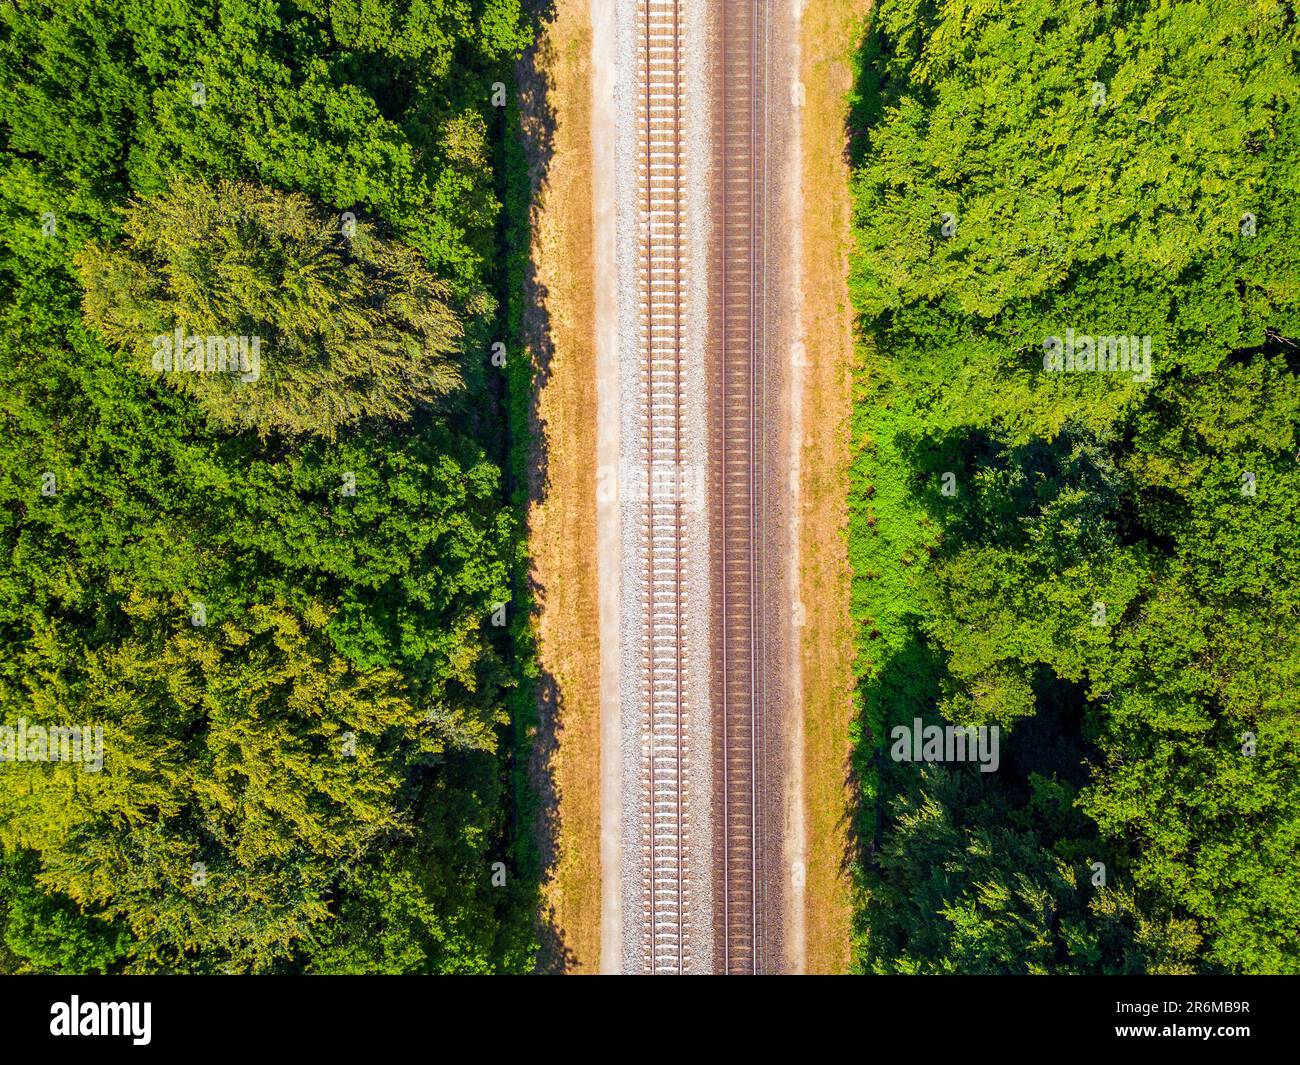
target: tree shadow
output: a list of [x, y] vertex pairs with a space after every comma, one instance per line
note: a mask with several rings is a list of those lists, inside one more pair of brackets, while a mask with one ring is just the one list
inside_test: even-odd
[[[873, 10], [868, 16], [868, 25], [853, 59], [856, 74], [851, 92], [846, 123], [845, 160], [853, 170], [865, 162], [870, 146], [869, 130], [881, 122], [886, 112], [900, 102], [903, 88], [911, 85], [907, 80], [891, 76], [891, 67], [896, 54], [889, 39], [877, 30], [876, 14]], [[937, 6], [934, 0], [926, 0], [911, 21], [918, 27], [929, 23]]]
[[[916, 717], [928, 724], [940, 721], [936, 709], [943, 670], [942, 656], [926, 644], [914, 625], [904, 643], [858, 683], [857, 737], [851, 760], [849, 782], [858, 801], [849, 821], [842, 873], [869, 895], [881, 876], [878, 858], [884, 844], [889, 809], [899, 795], [904, 794], [910, 783], [901, 775], [902, 769], [888, 757], [891, 729], [897, 725], [909, 725]], [[851, 925], [854, 942], [867, 948], [861, 959], [866, 964], [880, 932], [877, 910], [857, 900]]]

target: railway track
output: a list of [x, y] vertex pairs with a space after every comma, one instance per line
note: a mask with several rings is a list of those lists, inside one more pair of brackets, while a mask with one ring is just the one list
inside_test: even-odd
[[[769, 972], [774, 952], [769, 917], [768, 723], [766, 710], [763, 611], [764, 536], [765, 256], [766, 0], [721, 0], [712, 16], [716, 36], [713, 135], [713, 223], [708, 360], [710, 448], [711, 652], [710, 698], [713, 724], [712, 969], [725, 974]], [[643, 972], [683, 973], [692, 970], [691, 851], [687, 814], [690, 755], [687, 725], [689, 679], [706, 659], [688, 646], [683, 401], [683, 336], [686, 318], [683, 145], [683, 0], [637, 0], [639, 298], [641, 387], [641, 464], [646, 476], [641, 538], [645, 550], [642, 763]]]
[[768, 723], [765, 713], [762, 592], [765, 484], [763, 479], [765, 318], [764, 272], [766, 0], [723, 0], [718, 11], [717, 114], [715, 118], [714, 215], [716, 231], [712, 319], [715, 358], [713, 430], [714, 492], [712, 519], [716, 581], [714, 604], [715, 802], [717, 821], [715, 853], [715, 968], [725, 974], [759, 974], [768, 967], [767, 817]]
[[641, 460], [647, 477], [644, 512], [646, 640], [644, 673], [643, 846], [646, 972], [658, 974], [684, 973], [690, 965], [689, 870], [685, 810], [689, 752], [685, 734], [687, 648], [683, 645], [686, 596], [684, 573], [682, 374], [683, 293], [682, 218], [682, 17], [679, 0], [638, 0], [640, 266], [639, 289], [642, 346], [643, 448]]

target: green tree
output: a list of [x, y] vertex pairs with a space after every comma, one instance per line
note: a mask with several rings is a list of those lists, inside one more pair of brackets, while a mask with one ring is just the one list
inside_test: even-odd
[[24, 971], [65, 975], [100, 974], [115, 970], [130, 948], [130, 937], [127, 929], [82, 913], [68, 898], [42, 891], [34, 876], [40, 865], [29, 854], [0, 860], [0, 923], [6, 948], [23, 961]]
[[[0, 9], [0, 292], [0, 673], [1, 713], [51, 721], [93, 711], [111, 730], [109, 764], [101, 774], [27, 765], [5, 778], [2, 838], [34, 893], [9, 923], [23, 929], [36, 912], [78, 913], [125, 951], [113, 964], [132, 969], [301, 971], [324, 944], [347, 953], [347, 938], [374, 879], [387, 852], [439, 874], [413, 876], [413, 908], [442, 932], [412, 935], [411, 971], [526, 970], [532, 957], [535, 882], [514, 866], [509, 890], [489, 886], [486, 870], [516, 846], [520, 798], [509, 786], [527, 736], [506, 714], [525, 699], [526, 648], [486, 622], [522, 571], [518, 526], [500, 469], [506, 450], [482, 360], [462, 357], [499, 333], [489, 292], [499, 287], [498, 112], [489, 100], [531, 32], [515, 0], [271, 4], [242, 0], [207, 8], [132, 0], [47, 0]], [[285, 310], [296, 363], [262, 409], [221, 391], [233, 381], [181, 382], [154, 373], [130, 322], [112, 351], [84, 320], [78, 256], [101, 280], [122, 286], [97, 309], [105, 323], [128, 307], [144, 315], [183, 297], [221, 337], [253, 333], [203, 297], [217, 283], [261, 302], [263, 325]], [[349, 689], [374, 706], [376, 735], [355, 726], [360, 755], [345, 768], [332, 761]], [[87, 936], [69, 934], [63, 955], [31, 947], [59, 969], [98, 969], [104, 953]], [[257, 217], [225, 218], [221, 189], [252, 189]], [[206, 247], [162, 223], [163, 205], [214, 241]], [[361, 295], [365, 306], [338, 319], [305, 316]], [[162, 252], [177, 255], [173, 274], [139, 277], [135, 265], [164, 266]], [[99, 841], [80, 859], [66, 834], [85, 832]], [[189, 626], [194, 601], [207, 604], [208, 626]], [[359, 218], [352, 242], [340, 233], [344, 211]], [[202, 895], [192, 881], [196, 860], [208, 871]], [[326, 341], [358, 343], [329, 360]], [[510, 603], [512, 630], [525, 626], [522, 608]], [[154, 226], [137, 248], [130, 225]], [[267, 347], [258, 386], [274, 373]], [[6, 952], [0, 965], [34, 965]]]
[[[1299, 720], [1291, 697], [1300, 667], [1300, 580], [1297, 352], [1300, 276], [1293, 174], [1300, 159], [1300, 79], [1290, 58], [1300, 40], [1290, 5], [1283, 2], [948, 5], [889, 0], [874, 8], [855, 103], [855, 258], [852, 282], [866, 353], [855, 432], [852, 545], [864, 707], [859, 757], [867, 787], [863, 819], [882, 858], [862, 867], [861, 967], [1008, 971], [1021, 956], [1117, 971], [1295, 972], [1300, 882], [1285, 856], [1296, 847]], [[1043, 770], [1020, 766], [972, 789], [929, 782], [923, 792], [880, 760], [880, 737], [893, 721], [937, 713], [950, 722], [1002, 725], [1005, 751], [1033, 745], [1068, 785], [1069, 807], [1085, 820], [1047, 831], [1045, 809], [1026, 798]], [[1043, 341], [1066, 334], [1150, 336], [1154, 374], [1048, 372]], [[1108, 909], [1081, 908], [1064, 869], [1088, 840], [1111, 869]], [[1065, 944], [1027, 902], [1045, 892], [1081, 923]], [[1041, 737], [1067, 711], [1081, 735]], [[975, 860], [1002, 852], [1018, 855], [1008, 869]], [[899, 933], [890, 905], [925, 933]]]
[[369, 227], [312, 206], [303, 196], [226, 180], [212, 186], [190, 180], [128, 211], [121, 246], [89, 245], [77, 255], [88, 322], [129, 355], [140, 372], [161, 372], [165, 381], [192, 394], [219, 423], [235, 429], [330, 434], [365, 417], [408, 418], [414, 405], [447, 395], [460, 384], [453, 358], [462, 334], [458, 318], [447, 302], [448, 290], [428, 272], [417, 253], [377, 237]]

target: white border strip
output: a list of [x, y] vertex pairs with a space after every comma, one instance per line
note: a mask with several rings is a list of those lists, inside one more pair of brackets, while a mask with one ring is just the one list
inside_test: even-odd
[[622, 764], [620, 680], [620, 611], [621, 527], [617, 475], [620, 451], [619, 358], [619, 321], [615, 149], [618, 120], [615, 98], [616, 6], [608, 0], [591, 0], [592, 52], [592, 99], [591, 116], [594, 292], [595, 300], [597, 523], [598, 622], [601, 645], [600, 688], [601, 932], [600, 973], [614, 974], [622, 971]]

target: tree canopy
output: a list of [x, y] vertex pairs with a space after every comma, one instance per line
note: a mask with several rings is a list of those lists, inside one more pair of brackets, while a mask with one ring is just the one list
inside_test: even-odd
[[333, 435], [339, 428], [372, 416], [407, 421], [415, 404], [447, 396], [462, 383], [456, 360], [464, 329], [449, 300], [450, 287], [433, 277], [419, 252], [376, 235], [368, 224], [315, 207], [305, 196], [223, 179], [215, 187], [191, 179], [144, 203], [133, 204], [115, 244], [89, 244], [75, 257], [84, 294], [83, 317], [113, 345], [128, 353], [140, 373], [162, 373], [164, 381], [192, 394], [219, 424], [235, 429]]
[[[1300, 660], [1299, 392], [1300, 250], [1294, 183], [1300, 160], [1296, 20], [1285, 2], [933, 5], [887, 0], [874, 8], [854, 100], [856, 255], [852, 280], [864, 353], [851, 506], [863, 708], [859, 752], [865, 780], [858, 964], [873, 971], [1300, 972], [1300, 878], [1292, 858], [1300, 829], [1300, 721], [1290, 695]], [[890, 725], [913, 717], [1002, 727], [1003, 770], [974, 780], [966, 767], [892, 765], [880, 745]], [[1150, 341], [1151, 375], [1112, 371], [1101, 355], [1115, 339]], [[1087, 337], [1074, 373], [1048, 356]]]
[[[536, 879], [521, 832], [517, 706], [532, 671], [513, 594], [521, 571], [520, 520], [504, 470], [519, 447], [475, 351], [500, 328], [499, 139], [510, 134], [490, 95], [531, 33], [516, 0], [276, 4], [247, 0], [207, 9], [142, 0], [50, 1], [0, 10], [0, 489], [0, 723], [102, 727], [105, 759], [99, 771], [67, 762], [0, 764], [4, 966], [35, 971], [519, 971], [532, 964]], [[260, 372], [207, 373], [207, 338], [262, 338]], [[203, 335], [204, 374], [155, 371], [156, 340]], [[391, 873], [403, 892], [375, 916], [376, 885]]]

